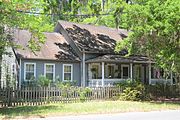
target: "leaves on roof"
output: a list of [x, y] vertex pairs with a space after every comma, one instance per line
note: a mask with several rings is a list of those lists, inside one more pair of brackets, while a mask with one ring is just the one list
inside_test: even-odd
[[103, 55], [90, 60], [89, 61], [89, 62], [96, 61], [114, 61], [115, 62], [116, 61], [121, 62], [119, 61], [124, 62], [149, 62], [149, 61], [153, 62], [154, 61], [150, 59], [146, 56], [138, 55], [132, 55], [127, 57], [120, 55], [114, 55], [106, 54], [108, 55]]
[[61, 49], [58, 53], [59, 54], [55, 54], [55, 57], [59, 60], [79, 60], [78, 56], [76, 54], [70, 46], [71, 45], [69, 45], [66, 43], [60, 44], [62, 43], [55, 43], [58, 47], [59, 45], [60, 50]]
[[116, 41], [115, 40], [110, 38], [109, 36], [102, 34], [95, 34], [97, 35], [91, 34], [91, 32], [86, 29], [83, 29], [75, 25], [73, 25], [73, 28], [66, 28], [66, 30], [71, 38], [72, 38], [80, 49], [81, 50], [85, 49], [83, 50], [91, 52], [108, 53], [114, 53], [114, 49], [116, 44]]

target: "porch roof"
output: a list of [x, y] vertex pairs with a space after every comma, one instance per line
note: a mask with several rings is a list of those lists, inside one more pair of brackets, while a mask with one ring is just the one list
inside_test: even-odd
[[87, 60], [86, 63], [101, 62], [114, 62], [118, 63], [116, 62], [129, 63], [154, 63], [154, 61], [145, 56], [136, 55], [132, 56], [124, 57], [126, 56], [118, 55], [102, 55], [104, 56], [100, 56], [92, 59]]

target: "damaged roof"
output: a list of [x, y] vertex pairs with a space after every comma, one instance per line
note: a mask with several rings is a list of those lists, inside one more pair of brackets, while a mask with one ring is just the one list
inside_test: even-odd
[[122, 29], [108, 28], [109, 27], [91, 25], [74, 23], [73, 22], [59, 21], [59, 22], [62, 26], [68, 33], [68, 34], [78, 47], [81, 51], [96, 53], [114, 53], [116, 42], [122, 40], [122, 39], [127, 37], [128, 33], [128, 31]]
[[15, 49], [15, 52], [17, 56], [21, 58], [34, 59], [54, 60], [65, 61], [79, 61], [79, 59], [76, 54], [75, 54], [70, 46], [66, 41], [65, 39], [61, 34], [57, 33], [49, 33], [47, 32], [43, 34], [45, 34], [45, 38], [46, 40], [44, 44], [42, 44], [40, 51], [35, 52], [35, 54], [32, 52], [31, 51], [27, 46], [31, 36], [30, 32], [29, 32], [25, 30], [16, 30], [15, 33], [15, 37], [14, 41], [24, 49]]
[[132, 63], [153, 63], [153, 60], [150, 59], [146, 56], [134, 55], [134, 56], [132, 55], [127, 57], [120, 55], [102, 55], [104, 56], [100, 56], [93, 59], [90, 59], [86, 61], [87, 63], [96, 62], [117, 62]]

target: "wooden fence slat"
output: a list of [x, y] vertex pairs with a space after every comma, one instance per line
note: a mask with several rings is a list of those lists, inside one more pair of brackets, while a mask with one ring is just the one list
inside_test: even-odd
[[24, 101], [25, 103], [24, 98], [24, 91], [23, 87], [20, 88], [21, 96], [22, 104], [24, 107]]
[[[122, 92], [123, 88], [121, 87], [94, 87], [90, 88], [80, 87], [63, 88], [53, 87], [22, 87], [18, 89], [0, 89], [0, 94], [4, 94], [5, 98], [4, 99], [0, 104], [0, 106], [16, 106], [27, 105], [32, 106], [45, 104], [50, 102], [51, 103], [61, 102], [62, 103], [74, 103], [79, 101], [82, 96], [82, 92], [84, 97], [83, 99], [86, 101], [95, 100], [100, 100], [112, 98], [113, 96], [118, 95]], [[87, 91], [87, 89], [91, 89], [91, 91]]]
[[42, 88], [40, 86], [38, 93], [38, 104], [41, 105], [42, 105], [42, 95], [41, 97]]

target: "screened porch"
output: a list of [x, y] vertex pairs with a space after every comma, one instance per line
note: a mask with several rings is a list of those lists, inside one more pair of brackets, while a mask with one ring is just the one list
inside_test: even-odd
[[88, 64], [88, 80], [89, 86], [112, 86], [114, 83], [122, 81], [129, 79], [132, 79], [132, 64], [128, 64], [112, 63], [103, 62], [101, 63], [92, 63]]
[[139, 80], [143, 83], [145, 84], [149, 84], [164, 83], [173, 84], [173, 77], [172, 72], [169, 72], [167, 75], [166, 72], [161, 69], [157, 68], [154, 66], [154, 62], [148, 59], [147, 57], [139, 56], [124, 57], [117, 55], [105, 55], [94, 59], [91, 59], [87, 61], [86, 62], [88, 66], [88, 73], [87, 71], [88, 77], [87, 76], [88, 82], [88, 86], [97, 86], [95, 87], [102, 86], [112, 86], [116, 83], [121, 82], [127, 80]]

